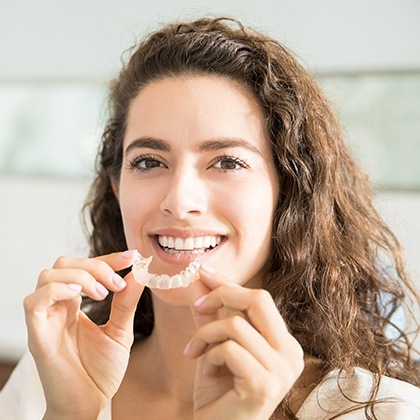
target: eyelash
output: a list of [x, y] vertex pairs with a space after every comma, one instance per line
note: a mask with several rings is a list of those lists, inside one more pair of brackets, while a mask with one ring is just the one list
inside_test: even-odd
[[231, 155], [224, 154], [224, 155], [218, 157], [212, 162], [211, 166], [217, 165], [216, 164], [224, 161], [228, 161], [235, 164], [240, 166], [242, 168], [229, 169], [217, 168], [223, 172], [236, 171], [242, 169], [246, 169], [250, 168], [246, 161], [238, 157]]
[[[166, 166], [159, 157], [152, 155], [141, 155], [129, 161], [126, 166], [129, 170], [135, 170], [141, 172], [149, 172], [153, 169], [162, 167], [162, 165]], [[249, 167], [248, 163], [244, 160], [238, 157], [231, 155], [223, 154], [225, 155], [218, 156], [209, 166], [209, 168], [213, 167], [217, 164], [226, 161], [240, 166], [240, 168], [235, 167], [230, 169], [215, 168], [225, 173], [232, 171], [237, 171], [243, 169], [248, 169]], [[140, 164], [147, 161], [153, 161], [158, 163], [158, 165], [150, 168], [144, 168], [140, 167]]]
[[[149, 172], [153, 169], [155, 168], [162, 167], [161, 165], [165, 165], [166, 166], [161, 160], [159, 157], [152, 155], [140, 155], [140, 156], [128, 161], [127, 165], [126, 165], [128, 169], [133, 170], [135, 170], [141, 172]], [[142, 162], [146, 162], [147, 161], [153, 161], [158, 163], [160, 165], [150, 168], [141, 168], [140, 165]]]

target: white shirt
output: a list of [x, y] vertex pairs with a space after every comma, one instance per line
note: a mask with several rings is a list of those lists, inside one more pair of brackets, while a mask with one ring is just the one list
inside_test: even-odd
[[[46, 405], [42, 387], [33, 358], [29, 351], [21, 360], [0, 394], [0, 420], [39, 420], [43, 418]], [[375, 416], [381, 420], [420, 420], [420, 389], [408, 383], [387, 377], [382, 377], [377, 399], [388, 398], [386, 402], [377, 404], [375, 408]], [[326, 375], [322, 382], [312, 391], [303, 404], [296, 415], [301, 420], [324, 420], [337, 413], [355, 405], [345, 398], [339, 390], [337, 385], [338, 371], [333, 371]], [[373, 375], [364, 369], [356, 368], [353, 374], [344, 380], [340, 380], [340, 385], [348, 397], [355, 400], [365, 400], [369, 398]], [[339, 417], [344, 420], [360, 420], [365, 418], [364, 410], [360, 408], [353, 412]], [[111, 420], [111, 406], [109, 404], [101, 420]]]

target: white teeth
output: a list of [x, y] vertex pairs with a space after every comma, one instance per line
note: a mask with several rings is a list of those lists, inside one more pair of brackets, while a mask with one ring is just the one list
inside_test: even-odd
[[167, 245], [165, 245], [169, 248], [173, 248], [175, 247], [174, 238], [172, 237], [168, 237], [167, 240]]
[[211, 246], [211, 237], [207, 236], [203, 238], [203, 247], [208, 248]]
[[168, 236], [163, 235], [158, 237], [158, 241], [160, 245], [164, 248], [166, 248], [166, 252], [170, 252], [174, 250], [178, 252], [187, 251], [191, 251], [195, 253], [194, 251], [203, 250], [210, 247], [215, 247], [221, 242], [222, 238], [219, 236], [212, 236], [190, 237], [185, 238]]
[[175, 249], [180, 250], [185, 249], [184, 246], [184, 242], [182, 238], [175, 238]]
[[159, 241], [160, 243], [163, 247], [167, 247], [168, 245], [168, 237], [164, 236], [160, 238], [162, 239]]
[[186, 238], [184, 242], [184, 245], [183, 249], [188, 250], [193, 250], [194, 248], [194, 239], [192, 238]]

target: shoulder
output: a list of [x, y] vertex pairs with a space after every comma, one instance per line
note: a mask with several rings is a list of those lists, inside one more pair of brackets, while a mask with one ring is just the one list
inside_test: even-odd
[[[297, 417], [302, 420], [308, 419], [315, 420], [320, 420], [358, 406], [369, 400], [372, 389], [375, 384], [375, 375], [365, 369], [357, 368], [350, 374], [346, 374], [337, 370], [333, 371], [326, 375], [320, 384], [314, 389], [298, 411]], [[420, 389], [412, 385], [402, 381], [384, 376], [380, 382], [374, 410], [375, 416], [379, 419], [420, 419]], [[339, 417], [342, 419], [365, 419], [365, 414], [362, 407], [357, 410]]]
[[27, 351], [20, 361], [6, 384], [0, 394], [0, 418], [3, 420], [21, 419], [26, 420], [33, 420], [42, 418], [45, 412], [45, 400], [41, 384], [34, 361], [30, 353]]
[[[41, 382], [38, 373], [35, 362], [29, 351], [27, 351], [19, 362], [8, 381], [0, 393], [0, 420], [38, 420], [43, 418], [46, 408], [46, 402]], [[103, 420], [111, 420], [111, 407], [109, 403], [101, 418]]]

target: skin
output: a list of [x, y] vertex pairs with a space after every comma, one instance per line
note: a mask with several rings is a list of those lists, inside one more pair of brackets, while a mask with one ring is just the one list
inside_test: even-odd
[[[172, 275], [182, 270], [196, 256], [186, 255], [167, 255], [157, 245], [154, 233], [167, 234], [177, 236], [201, 231], [223, 235], [226, 239], [211, 253], [207, 252], [203, 259], [236, 283], [260, 286], [258, 277], [270, 251], [271, 224], [278, 196], [278, 185], [269, 145], [265, 135], [262, 115], [251, 94], [241, 86], [220, 78], [199, 77], [170, 79], [148, 84], [131, 104], [123, 147], [124, 152], [123, 167], [119, 182], [114, 188], [119, 199], [127, 242], [130, 248], [137, 248], [145, 256], [154, 255], [150, 271]], [[226, 147], [227, 142], [240, 142], [245, 144]], [[155, 168], [144, 171], [146, 164], [160, 165]], [[227, 165], [232, 165], [235, 169], [223, 170]], [[232, 159], [246, 163], [246, 168]], [[156, 140], [153, 145], [148, 139]]]
[[[303, 352], [297, 341], [291, 336], [270, 295], [260, 288], [263, 268], [269, 254], [272, 217], [278, 196], [278, 186], [267, 139], [264, 134], [262, 115], [252, 95], [243, 87], [220, 77], [167, 78], [147, 85], [131, 103], [124, 143], [124, 160], [120, 179], [113, 184], [121, 207], [126, 238], [130, 248], [136, 248], [144, 255], [155, 255], [151, 271], [172, 275], [183, 269], [195, 256], [186, 254], [178, 255], [165, 253], [157, 244], [156, 235], [193, 236], [212, 234], [224, 238], [218, 247], [204, 255], [200, 278], [185, 290], [152, 290], [155, 318], [155, 326], [151, 336], [133, 344], [132, 322], [135, 309], [143, 288], [134, 281], [131, 272], [123, 281], [114, 272], [133, 264], [134, 252], [117, 253], [94, 259], [59, 258], [52, 269], [40, 273], [37, 289], [25, 301], [30, 349], [35, 358], [47, 400], [46, 418], [97, 418], [112, 398], [112, 418], [268, 419], [303, 371]], [[115, 291], [110, 319], [105, 326], [96, 327], [80, 311], [80, 291], [100, 301], [108, 290]]]

